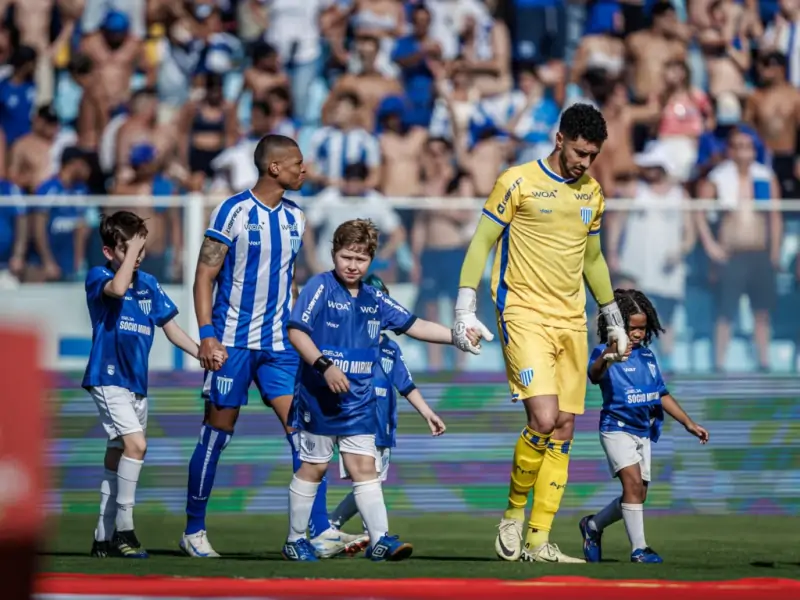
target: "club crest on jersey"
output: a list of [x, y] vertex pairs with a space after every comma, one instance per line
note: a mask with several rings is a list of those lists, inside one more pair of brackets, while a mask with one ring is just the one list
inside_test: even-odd
[[367, 323], [368, 329], [368, 333], [370, 338], [374, 339], [377, 337], [380, 330], [380, 321], [376, 320], [369, 320]]
[[394, 363], [393, 359], [387, 358], [382, 358], [381, 361], [381, 365], [384, 372], [388, 374], [391, 373]]
[[653, 362], [648, 362], [648, 367], [652, 377], [655, 378], [656, 376], [656, 366]]
[[149, 315], [151, 311], [152, 307], [152, 299], [141, 299], [137, 301], [140, 309], [145, 315]]
[[592, 221], [593, 211], [591, 208], [583, 207], [580, 210], [582, 222], [586, 225], [590, 225]]
[[530, 386], [533, 378], [534, 372], [532, 368], [527, 368], [520, 371], [519, 374], [520, 380], [524, 387]]
[[222, 395], [227, 395], [231, 391], [233, 382], [233, 378], [227, 377], [218, 377], [216, 381], [216, 385], [219, 393]]
[[291, 247], [293, 252], [296, 253], [299, 251], [301, 244], [301, 239], [297, 236], [292, 236], [290, 237], [290, 241]]

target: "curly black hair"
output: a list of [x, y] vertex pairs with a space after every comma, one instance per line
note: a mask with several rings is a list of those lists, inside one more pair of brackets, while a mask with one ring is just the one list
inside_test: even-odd
[[[629, 327], [630, 317], [636, 314], [644, 314], [647, 319], [647, 324], [644, 338], [641, 344], [646, 347], [651, 343], [653, 336], [657, 337], [665, 331], [661, 324], [655, 307], [643, 292], [633, 289], [615, 289], [614, 294], [615, 300], [619, 308], [625, 323], [626, 329]], [[598, 325], [597, 334], [602, 344], [608, 344], [608, 338], [607, 325], [604, 315], [600, 314], [597, 321]]]
[[608, 136], [606, 121], [601, 112], [592, 105], [584, 103], [576, 103], [565, 110], [560, 118], [559, 131], [566, 139], [575, 140], [581, 137], [591, 143], [600, 144], [604, 143]]

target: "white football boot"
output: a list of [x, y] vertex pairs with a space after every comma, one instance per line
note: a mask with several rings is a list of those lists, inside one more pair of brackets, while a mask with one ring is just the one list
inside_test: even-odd
[[556, 544], [548, 542], [533, 549], [524, 548], [521, 553], [520, 561], [527, 562], [567, 563], [570, 564], [581, 564], [587, 562], [583, 559], [571, 557], [562, 553]]
[[204, 558], [216, 558], [221, 557], [210, 544], [205, 529], [192, 534], [184, 534], [179, 544], [180, 549], [189, 557]]
[[499, 558], [508, 561], [519, 561], [521, 554], [521, 550], [523, 535], [523, 522], [512, 519], [503, 518], [498, 526], [499, 530], [495, 544], [495, 549]]
[[351, 555], [361, 551], [369, 545], [369, 537], [365, 534], [348, 534], [332, 527], [310, 540], [319, 558], [330, 558], [339, 554], [343, 553]]

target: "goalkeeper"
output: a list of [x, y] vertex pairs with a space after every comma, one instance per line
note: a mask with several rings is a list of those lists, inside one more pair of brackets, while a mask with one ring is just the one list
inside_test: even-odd
[[[628, 343], [621, 314], [614, 300], [608, 268], [601, 252], [599, 235], [605, 202], [600, 186], [587, 172], [607, 137], [606, 123], [600, 112], [588, 104], [575, 104], [562, 114], [553, 152], [547, 158], [507, 169], [499, 178], [487, 202], [463, 263], [456, 309], [455, 329], [457, 345], [467, 347], [466, 330], [475, 327], [489, 340], [485, 327], [476, 318], [476, 290], [492, 247], [498, 245], [492, 272], [492, 288], [512, 401], [522, 401], [528, 421], [515, 445], [507, 509], [500, 523], [495, 549], [503, 560], [580, 563], [585, 561], [565, 555], [548, 537], [566, 487], [575, 416], [584, 413], [588, 351], [584, 278], [608, 323], [608, 342], [615, 350], [614, 360], [623, 360]], [[523, 545], [523, 531], [526, 503], [532, 489], [534, 503]]]

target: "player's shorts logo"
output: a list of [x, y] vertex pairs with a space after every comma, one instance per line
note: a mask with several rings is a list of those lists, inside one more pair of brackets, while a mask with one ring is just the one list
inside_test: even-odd
[[371, 339], [375, 339], [378, 335], [380, 331], [380, 321], [376, 320], [371, 320], [367, 322], [368, 328], [368, 333]]
[[231, 391], [233, 382], [233, 378], [227, 377], [217, 377], [216, 384], [218, 391], [222, 396], [227, 395]]
[[519, 375], [521, 383], [525, 388], [531, 384], [533, 378], [534, 372], [532, 368], [527, 368], [520, 371]]
[[381, 361], [381, 365], [384, 372], [388, 374], [392, 372], [394, 362], [392, 359], [386, 358], [382, 358]]
[[141, 299], [137, 301], [140, 309], [145, 315], [149, 315], [151, 311], [152, 305], [152, 299]]
[[296, 253], [298, 252], [300, 248], [301, 242], [300, 238], [297, 236], [292, 236], [290, 237], [290, 241], [291, 247], [293, 252]]
[[590, 225], [592, 221], [593, 211], [591, 208], [583, 207], [580, 210], [582, 222], [586, 225]]

